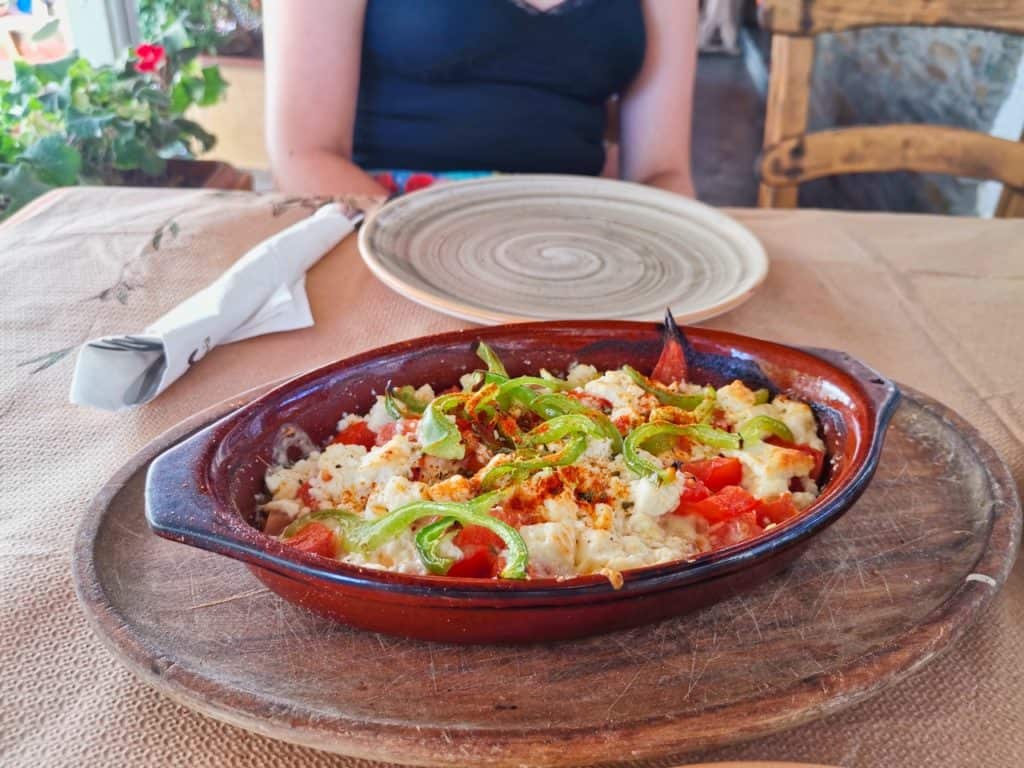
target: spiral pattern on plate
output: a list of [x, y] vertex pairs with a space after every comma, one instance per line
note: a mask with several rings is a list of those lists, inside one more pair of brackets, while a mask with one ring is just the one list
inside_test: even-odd
[[396, 290], [440, 310], [488, 323], [508, 319], [661, 318], [667, 306], [684, 319], [707, 316], [752, 291], [766, 270], [764, 254], [751, 234], [727, 217], [698, 203], [645, 187], [598, 179], [567, 177], [511, 176], [436, 186], [390, 203], [370, 221], [360, 241], [363, 254], [371, 268]]

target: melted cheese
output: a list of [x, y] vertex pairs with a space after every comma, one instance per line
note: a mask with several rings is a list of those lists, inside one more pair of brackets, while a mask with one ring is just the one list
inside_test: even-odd
[[[693, 557], [710, 549], [709, 523], [701, 517], [675, 515], [686, 480], [681, 471], [662, 484], [650, 477], [635, 477], [620, 455], [613, 455], [610, 439], [591, 437], [581, 458], [571, 465], [538, 471], [518, 483], [513, 494], [492, 512], [496, 517], [513, 522], [528, 547], [531, 572], [538, 576], [568, 577], [579, 574], [603, 573], [616, 583], [622, 570]], [[316, 508], [345, 508], [372, 520], [417, 500], [464, 502], [481, 494], [480, 479], [489, 468], [512, 460], [510, 455], [477, 445], [466, 451], [480, 462], [471, 471], [459, 462], [423, 455], [415, 425], [405, 419], [387, 442], [368, 450], [360, 445], [333, 444], [289, 466], [270, 467], [265, 484], [273, 499], [263, 509], [292, 520]], [[772, 498], [799, 486], [791, 497], [799, 510], [812, 503], [819, 489], [809, 477], [815, 463], [809, 453], [760, 442], [735, 451], [719, 451], [697, 443], [679, 443], [658, 457], [641, 450], [644, 459], [663, 467], [721, 455], [737, 457], [743, 465], [742, 486], [758, 498]], [[734, 428], [758, 414], [777, 418], [789, 427], [797, 443], [823, 450], [812, 410], [805, 404], [780, 396], [770, 403], [756, 404], [753, 390], [735, 381], [717, 391], [716, 423]], [[646, 423], [660, 404], [621, 371], [598, 372], [593, 366], [577, 364], [570, 369], [568, 381], [580, 392], [609, 401], [613, 419], [622, 428]], [[426, 517], [373, 552], [341, 554], [344, 562], [408, 573], [426, 573], [414, 545], [415, 532], [432, 519]], [[367, 415], [348, 414], [338, 422], [339, 431], [362, 420], [376, 433], [393, 423], [380, 396]], [[416, 390], [418, 400], [427, 404], [435, 394], [428, 385]], [[447, 541], [440, 548], [449, 558], [462, 556], [458, 547]], [[672, 386], [675, 391], [697, 393], [699, 385]], [[547, 446], [547, 451], [558, 451], [562, 441]]]
[[726, 455], [738, 458], [743, 463], [743, 473], [742, 486], [754, 496], [765, 499], [774, 497], [788, 491], [792, 478], [808, 478], [814, 466], [814, 459], [807, 452], [774, 446], [760, 442], [738, 451], [724, 451]]
[[634, 507], [634, 517], [638, 514], [650, 517], [659, 517], [676, 509], [679, 505], [684, 479], [679, 474], [672, 483], [659, 483], [656, 478], [648, 477], [636, 480], [630, 484]]
[[548, 576], [570, 576], [575, 574], [576, 531], [574, 526], [568, 523], [548, 522], [522, 526], [519, 531], [527, 545], [530, 555], [530, 563], [537, 575]]

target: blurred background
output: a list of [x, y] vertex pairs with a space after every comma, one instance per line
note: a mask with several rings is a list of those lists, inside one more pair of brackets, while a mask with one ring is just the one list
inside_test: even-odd
[[[0, 143], [0, 194], [26, 196], [26, 182], [36, 189], [69, 182], [209, 185], [271, 187], [263, 133], [264, 91], [260, 0], [0, 0], [0, 87], [5, 133], [21, 140], [18, 147]], [[1024, 131], [1024, 38], [979, 30], [940, 28], [877, 28], [821, 35], [816, 41], [809, 128], [904, 122], [961, 126], [1017, 142]], [[770, 36], [759, 27], [755, 0], [708, 0], [704, 5], [694, 127], [694, 169], [699, 198], [714, 205], [749, 206], [757, 202], [757, 166], [762, 140], [770, 61]], [[800, 191], [800, 206], [930, 212], [990, 216], [998, 205], [1000, 184], [918, 173], [847, 175], [804, 184]], [[83, 154], [77, 170], [59, 165], [76, 162], [51, 141], [43, 161], [11, 175], [29, 140], [40, 137], [61, 121], [91, 118], [70, 127], [112, 144]], [[150, 59], [137, 55], [144, 43], [159, 47], [160, 86], [171, 101], [165, 106], [143, 78], [128, 92], [87, 99], [103, 90], [103, 68], [145, 74]], [[104, 121], [108, 115], [136, 122], [129, 137], [115, 136]], [[196, 169], [176, 161], [199, 156], [222, 163]], [[76, 58], [86, 61], [68, 74], [59, 64]], [[71, 111], [56, 103], [63, 88]], [[54, 172], [35, 173], [50, 161]], [[11, 193], [16, 180], [22, 191]]]

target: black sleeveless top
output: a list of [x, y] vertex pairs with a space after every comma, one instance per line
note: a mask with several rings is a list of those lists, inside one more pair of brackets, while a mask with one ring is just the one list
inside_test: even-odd
[[640, 0], [566, 0], [548, 12], [537, 11], [522, 0], [367, 0], [358, 102], [354, 133], [354, 161], [364, 168], [434, 171], [463, 170], [599, 174], [604, 160], [605, 103], [610, 96], [623, 90], [637, 74], [644, 58], [646, 39]]

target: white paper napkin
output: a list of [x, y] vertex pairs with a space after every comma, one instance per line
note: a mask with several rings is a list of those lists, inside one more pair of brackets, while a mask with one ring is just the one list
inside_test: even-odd
[[267, 333], [285, 331], [311, 326], [314, 322], [305, 291], [305, 272], [352, 231], [358, 218], [350, 216], [342, 204], [326, 204], [313, 215], [254, 247], [212, 284], [190, 297], [138, 334], [100, 338], [87, 342], [79, 351], [69, 396], [73, 403], [115, 411], [151, 401], [214, 347]]

